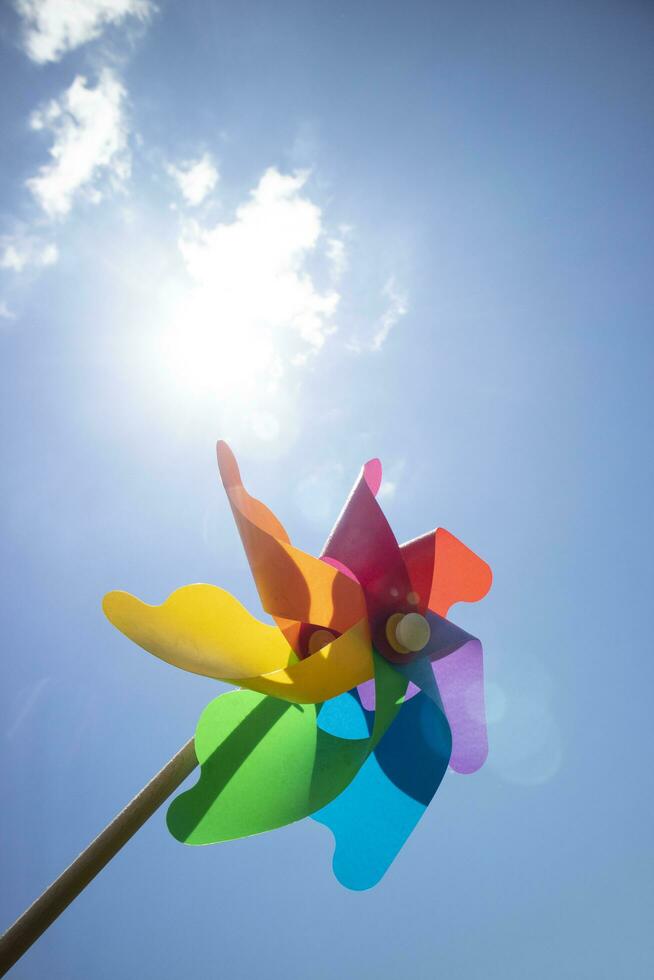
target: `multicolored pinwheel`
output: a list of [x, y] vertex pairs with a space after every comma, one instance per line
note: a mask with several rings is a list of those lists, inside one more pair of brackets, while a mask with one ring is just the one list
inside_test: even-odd
[[470, 773], [482, 766], [487, 754], [481, 643], [445, 618], [454, 602], [481, 600], [491, 585], [491, 568], [450, 533], [440, 528], [400, 547], [375, 497], [382, 480], [379, 460], [366, 463], [319, 559], [296, 549], [272, 511], [245, 491], [235, 458], [224, 442], [218, 444], [219, 468], [263, 606], [278, 625], [258, 622], [228, 593], [212, 585], [194, 584], [177, 590], [161, 606], [150, 606], [125, 592], [110, 592], [104, 599], [105, 614], [118, 629], [150, 653], [186, 670], [228, 682], [241, 690], [220, 695], [201, 713], [194, 742], [202, 773], [196, 785], [173, 800], [167, 818], [171, 834], [187, 844], [207, 844], [252, 835], [310, 816], [332, 829], [336, 840], [334, 871], [341, 884], [363, 890], [377, 883], [395, 858], [439, 786], [448, 765], [460, 773]]

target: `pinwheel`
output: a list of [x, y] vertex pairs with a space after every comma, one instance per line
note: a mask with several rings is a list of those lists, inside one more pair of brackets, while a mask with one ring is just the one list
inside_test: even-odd
[[134, 642], [169, 664], [234, 685], [238, 690], [219, 695], [203, 710], [195, 734], [0, 937], [0, 977], [7, 972], [199, 764], [198, 783], [174, 799], [168, 811], [168, 826], [174, 837], [189, 844], [215, 843], [272, 830], [309, 816], [331, 829], [336, 841], [333, 865], [336, 878], [350, 889], [369, 889], [385, 874], [436, 792], [448, 766], [463, 774], [481, 767], [487, 755], [481, 644], [446, 617], [455, 601], [479, 601], [491, 587], [490, 567], [450, 533], [441, 528], [399, 546], [376, 498], [382, 480], [379, 460], [366, 463], [318, 559], [295, 548], [275, 514], [244, 489], [234, 456], [224, 442], [218, 444], [218, 466], [264, 610], [274, 619], [275, 626], [258, 621], [228, 592], [203, 583], [177, 589], [161, 606], [151, 606], [124, 592], [109, 592], [102, 605], [109, 620]]
[[295, 548], [275, 514], [245, 490], [235, 458], [224, 441], [217, 446], [220, 473], [264, 609], [276, 625], [259, 622], [230, 594], [214, 585], [196, 584], [178, 589], [160, 606], [147, 605], [125, 591], [108, 593], [103, 608], [111, 623], [139, 646], [172, 665], [231, 684], [239, 690], [218, 695], [202, 713], [195, 733], [195, 749], [201, 768], [198, 783], [172, 801], [167, 817], [169, 830], [179, 840], [191, 845], [215, 843], [269, 831], [309, 816], [330, 828], [335, 837], [334, 872], [341, 883], [356, 890], [373, 886], [387, 870], [434, 795], [448, 766], [463, 774], [481, 767], [488, 751], [484, 715], [481, 643], [446, 617], [454, 602], [480, 600], [491, 586], [490, 567], [450, 533], [441, 528], [400, 546], [375, 497], [381, 484], [381, 464], [376, 459], [365, 464], [319, 558]]

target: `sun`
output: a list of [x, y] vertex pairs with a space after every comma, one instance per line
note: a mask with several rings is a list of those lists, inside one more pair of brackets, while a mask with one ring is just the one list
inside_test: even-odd
[[188, 290], [174, 305], [169, 321], [162, 331], [160, 353], [166, 372], [185, 396], [234, 403], [247, 403], [267, 393], [273, 393], [281, 378], [283, 358], [279, 336], [274, 340], [266, 322], [258, 321], [245, 313], [235, 304], [226, 304], [224, 294], [218, 303], [211, 290], [197, 288]]
[[245, 448], [255, 446], [258, 452], [274, 457], [296, 439], [300, 416], [297, 403], [297, 369], [293, 363], [293, 338], [261, 316], [253, 315], [252, 305], [244, 309], [242, 304], [228, 301], [224, 291], [218, 297], [213, 289], [180, 284], [173, 294], [168, 293], [164, 311], [149, 339], [158, 367], [159, 387], [164, 406], [176, 417], [194, 417], [230, 436]]

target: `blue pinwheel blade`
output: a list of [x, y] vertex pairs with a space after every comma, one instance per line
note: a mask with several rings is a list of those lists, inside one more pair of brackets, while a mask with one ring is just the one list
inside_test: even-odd
[[[434, 699], [421, 692], [403, 705], [395, 720], [354, 780], [340, 796], [312, 815], [314, 819], [330, 828], [335, 837], [334, 874], [343, 885], [354, 890], [365, 890], [377, 884], [391, 865], [432, 799], [447, 769], [451, 751], [451, 733], [445, 714]], [[363, 710], [355, 691], [326, 703], [319, 715], [319, 725], [343, 738], [357, 738], [370, 728], [374, 714]]]

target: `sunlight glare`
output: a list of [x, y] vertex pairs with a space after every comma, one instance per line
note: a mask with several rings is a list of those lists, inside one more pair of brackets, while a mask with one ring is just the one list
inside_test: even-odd
[[191, 290], [177, 305], [169, 325], [163, 332], [161, 353], [167, 373], [185, 398], [210, 399], [235, 407], [267, 393], [273, 395], [281, 375], [281, 354], [265, 324], [258, 324], [234, 306], [226, 309], [224, 299], [218, 307], [221, 313], [217, 315], [215, 298], [209, 290]]

